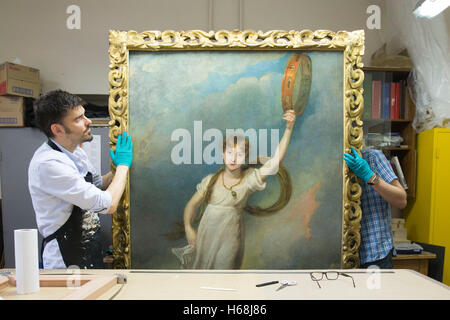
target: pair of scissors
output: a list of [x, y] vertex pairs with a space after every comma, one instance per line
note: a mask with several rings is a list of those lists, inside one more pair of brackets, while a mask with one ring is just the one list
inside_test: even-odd
[[275, 290], [278, 291], [288, 286], [293, 286], [297, 284], [297, 282], [295, 281], [283, 280], [280, 282], [281, 284], [282, 285]]

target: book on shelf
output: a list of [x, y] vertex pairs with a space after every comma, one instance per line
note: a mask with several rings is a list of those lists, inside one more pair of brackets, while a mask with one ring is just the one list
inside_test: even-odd
[[396, 87], [395, 82], [391, 82], [390, 85], [390, 115], [391, 119], [395, 119], [396, 113], [395, 106], [396, 108]]
[[383, 81], [382, 84], [382, 96], [381, 113], [381, 117], [384, 119], [390, 119], [390, 83], [388, 82]]
[[393, 74], [390, 72], [381, 72], [380, 75], [382, 83], [382, 95], [381, 100], [382, 98], [381, 109], [381, 117], [384, 119], [391, 119], [390, 109], [391, 101], [391, 85], [393, 77]]
[[405, 119], [409, 120], [410, 118], [410, 107], [407, 101], [407, 92], [406, 94], [407, 88], [407, 84], [405, 80], [404, 79], [401, 83], [402, 90], [401, 95], [403, 110], [402, 118]]
[[400, 119], [400, 97], [401, 91], [400, 82], [391, 82], [390, 95], [390, 119], [391, 119], [395, 120]]
[[397, 110], [398, 118], [400, 119], [404, 119], [404, 118], [401, 113], [401, 105], [403, 100], [402, 97], [402, 84], [403, 83], [399, 82], [397, 84]]
[[372, 83], [372, 100], [371, 98], [372, 104], [371, 102], [372, 108], [372, 119], [380, 119], [381, 117], [381, 87], [382, 85], [381, 80], [373, 80]]
[[400, 112], [399, 110], [400, 116], [399, 114], [400, 119], [407, 119], [405, 116], [405, 98], [406, 82], [405, 80], [401, 80], [399, 83], [399, 91], [400, 89], [399, 96], [399, 106]]
[[364, 111], [362, 117], [363, 120], [379, 119], [394, 120], [409, 120], [409, 108], [406, 90], [406, 80], [394, 76], [394, 72], [388, 71], [366, 71], [363, 86], [364, 91], [363, 95], [364, 101]]
[[370, 72], [365, 74], [365, 76], [363, 84], [364, 94], [363, 92], [364, 104], [364, 110], [363, 114], [362, 119], [371, 119], [372, 117], [372, 72], [371, 74]]
[[395, 171], [396, 171], [400, 183], [405, 190], [408, 190], [408, 188], [405, 177], [404, 176], [403, 171], [400, 164], [399, 160], [397, 156], [392, 156], [391, 158], [391, 162]]

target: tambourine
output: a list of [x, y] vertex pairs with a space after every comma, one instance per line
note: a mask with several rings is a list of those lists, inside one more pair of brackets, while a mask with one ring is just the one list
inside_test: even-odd
[[281, 89], [282, 97], [282, 106], [284, 111], [293, 109], [298, 117], [304, 110], [308, 101], [311, 86], [312, 66], [310, 57], [304, 53], [295, 53], [289, 60], [284, 73]]

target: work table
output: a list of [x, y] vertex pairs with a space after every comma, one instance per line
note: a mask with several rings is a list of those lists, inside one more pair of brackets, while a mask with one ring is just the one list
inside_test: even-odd
[[[332, 299], [347, 300], [389, 300], [393, 299], [412, 300], [417, 299], [450, 300], [450, 287], [412, 270], [395, 269], [391, 270], [378, 270], [353, 269], [349, 270], [335, 270], [352, 276], [356, 285], [354, 289], [351, 278], [340, 275], [337, 280], [320, 280], [321, 289], [316, 282], [311, 279], [310, 271], [328, 271], [326, 270], [238, 270], [234, 271], [168, 270], [40, 270], [41, 278], [62, 277], [68, 276], [69, 287], [41, 287], [39, 292], [30, 294], [18, 295], [14, 286], [9, 282], [0, 289], [0, 298], [7, 300], [44, 300], [48, 299], [52, 300], [61, 299], [69, 294], [73, 294], [82, 287], [73, 288], [79, 271], [80, 278], [93, 275], [105, 278], [118, 275], [126, 279], [125, 283], [113, 282], [101, 292], [97, 299], [106, 300], [112, 299], [117, 300], [328, 300]], [[280, 281], [293, 279], [298, 284], [275, 291], [281, 284], [275, 284], [256, 288], [256, 284], [272, 281]], [[2, 269], [1, 273], [10, 272], [14, 277], [14, 269]]]

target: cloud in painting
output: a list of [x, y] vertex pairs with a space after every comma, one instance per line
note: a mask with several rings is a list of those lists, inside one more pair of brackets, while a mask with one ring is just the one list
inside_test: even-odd
[[[182, 117], [176, 116], [178, 107], [174, 105], [167, 106], [165, 111], [157, 114], [141, 114], [137, 121], [144, 123], [150, 123], [165, 124], [152, 126], [152, 135], [146, 135], [147, 130], [133, 138], [138, 139], [149, 139], [149, 144], [153, 153], [168, 155], [164, 157], [158, 157], [147, 163], [148, 167], [158, 167], [160, 163], [169, 160], [172, 148], [178, 143], [169, 141], [173, 130], [181, 128], [188, 129], [193, 140], [194, 134], [194, 121], [202, 121], [203, 134], [208, 128], [217, 128], [225, 135], [225, 129], [246, 129], [254, 127], [259, 130], [259, 123], [267, 123], [267, 127], [271, 127], [275, 123], [281, 123], [281, 105], [278, 86], [281, 78], [279, 74], [267, 74], [260, 78], [253, 77], [241, 78], [230, 86], [223, 92], [216, 92], [190, 103], [188, 107], [189, 112]], [[274, 119], [273, 112], [278, 113], [279, 117]], [[139, 125], [140, 128], [148, 128], [144, 125]], [[267, 105], [272, 106], [267, 109]]]
[[[181, 83], [191, 86], [206, 80], [210, 73], [216, 73], [221, 75], [230, 76], [243, 73], [250, 67], [262, 63], [267, 64], [269, 61], [278, 60], [284, 53], [269, 55], [263, 53], [257, 54], [253, 54], [239, 53], [239, 63], [236, 63], [236, 55], [226, 53], [214, 52], [206, 52], [200, 55], [194, 52], [181, 54], [176, 53], [164, 54], [155, 54], [152, 60], [142, 65], [142, 71], [159, 75], [170, 70], [174, 73], [179, 73], [182, 79]], [[186, 75], [189, 75], [189, 81], [186, 81]], [[168, 60], [168, 55], [172, 56]], [[183, 70], [183, 72], [178, 71]]]

